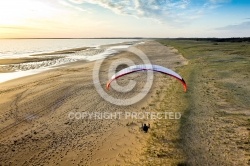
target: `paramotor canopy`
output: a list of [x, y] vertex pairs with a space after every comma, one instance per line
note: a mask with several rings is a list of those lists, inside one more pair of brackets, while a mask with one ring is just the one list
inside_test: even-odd
[[107, 83], [107, 89], [109, 90], [110, 85], [112, 82], [113, 81], [125, 75], [140, 71], [145, 71], [150, 70], [171, 76], [175, 78], [180, 81], [183, 85], [185, 93], [187, 90], [187, 86], [184, 80], [180, 75], [173, 71], [167, 68], [157, 65], [146, 64], [144, 65], [136, 65], [128, 67], [124, 69], [123, 69], [112, 76], [111, 78]]

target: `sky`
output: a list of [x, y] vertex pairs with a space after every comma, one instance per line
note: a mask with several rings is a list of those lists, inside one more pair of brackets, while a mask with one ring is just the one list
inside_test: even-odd
[[168, 38], [183, 37], [250, 37], [250, 0], [0, 0], [0, 38], [69, 38], [122, 37], [164, 37]]

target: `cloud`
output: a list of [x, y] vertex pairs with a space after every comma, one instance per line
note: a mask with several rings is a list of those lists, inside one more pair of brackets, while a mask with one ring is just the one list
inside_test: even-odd
[[105, 8], [109, 9], [118, 14], [125, 14], [139, 16], [147, 16], [150, 14], [165, 14], [174, 9], [185, 9], [188, 5], [190, 0], [174, 0], [176, 1], [170, 0], [151, 0], [147, 1], [141, 0], [118, 0], [120, 1], [114, 0], [67, 0], [70, 2], [77, 4], [88, 3], [92, 4], [96, 4]]
[[85, 3], [94, 4], [110, 10], [117, 14], [124, 15], [128, 15], [133, 16], [139, 18], [148, 18], [156, 20], [160, 22], [173, 22], [177, 23], [180, 22], [185, 22], [188, 20], [192, 20], [200, 17], [204, 14], [206, 10], [210, 10], [214, 8], [218, 7], [219, 4], [229, 2], [229, 0], [205, 0], [197, 6], [193, 7], [192, 5], [193, 1], [196, 2], [195, 0], [146, 0], [148, 1], [142, 0], [67, 0], [67, 3], [71, 3], [73, 5], [77, 5], [78, 7]]
[[210, 0], [208, 1], [214, 4], [223, 3], [227, 3], [231, 1], [232, 0]]
[[245, 21], [247, 22], [239, 23], [241, 24], [230, 25], [223, 27], [216, 28], [216, 30], [226, 30], [235, 31], [250, 30], [250, 21]]
[[58, 0], [59, 3], [67, 7], [68, 7], [78, 10], [86, 12], [88, 10], [84, 10], [84, 9], [71, 4], [66, 1], [60, 0]]

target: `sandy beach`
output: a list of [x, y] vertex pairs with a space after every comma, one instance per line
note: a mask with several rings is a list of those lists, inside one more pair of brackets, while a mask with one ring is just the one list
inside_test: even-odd
[[[158, 105], [153, 101], [158, 97], [156, 93], [161, 87], [174, 83], [172, 79], [161, 74], [156, 74], [153, 86], [147, 96], [142, 100], [136, 104], [124, 107], [114, 105], [104, 100], [97, 92], [93, 84], [92, 75], [93, 66], [95, 62], [78, 61], [39, 74], [33, 75], [2, 83], [0, 89], [0, 117], [1, 122], [0, 129], [1, 136], [0, 141], [0, 163], [3, 165], [107, 165], [128, 165], [139, 161], [140, 157], [145, 150], [149, 135], [140, 131], [141, 123], [151, 123], [151, 120], [141, 119], [127, 119], [123, 118], [117, 119], [69, 119], [69, 112], [122, 112], [129, 111], [133, 112], [140, 111], [153, 111], [157, 109]], [[154, 41], [148, 41], [143, 44], [135, 46], [141, 50], [148, 56], [152, 63], [164, 66], [173, 69], [178, 66], [186, 64], [186, 60], [172, 48], [166, 47]], [[128, 58], [139, 64], [141, 60], [130, 52], [120, 52], [120, 53], [106, 59], [101, 68], [100, 77], [101, 84], [105, 87], [107, 80], [107, 69], [112, 62], [120, 58]], [[143, 87], [146, 78], [144, 73], [137, 73], [126, 77], [137, 81], [136, 89], [127, 96], [134, 95]], [[115, 91], [109, 91], [108, 93], [117, 97], [127, 97], [115, 93]], [[126, 84], [127, 80], [125, 78], [118, 81], [122, 84]], [[183, 90], [180, 83], [178, 90], [181, 94]]]
[[4, 0], [0, 0], [0, 166], [250, 166], [250, 9], [250, 0], [147, 0]]
[[[250, 45], [246, 43], [221, 43], [174, 40], [148, 40], [134, 45], [134, 47], [144, 52], [153, 64], [164, 66], [177, 71], [185, 78], [189, 90], [184, 94], [182, 85], [176, 80], [168, 76], [155, 72], [153, 84], [145, 98], [134, 104], [126, 106], [122, 106], [106, 101], [97, 91], [95, 86], [96, 82], [93, 78], [93, 72], [98, 61], [89, 61], [81, 59], [55, 67], [40, 73], [1, 83], [0, 92], [0, 165], [7, 165], [124, 165], [221, 165], [225, 166], [232, 165], [249, 165], [250, 116], [249, 111], [249, 57]], [[141, 91], [147, 80], [145, 72], [140, 72], [127, 75], [117, 80], [119, 85], [126, 86], [131, 80], [137, 82], [133, 90], [126, 93], [121, 93], [111, 88], [108, 92], [105, 87], [109, 77], [109, 71], [114, 62], [126, 59], [132, 60], [136, 64], [144, 63], [138, 56], [130, 52], [122, 50], [114, 52], [105, 58], [98, 72], [101, 86], [107, 94], [119, 99], [127, 99]], [[157, 112], [162, 113], [166, 112], [181, 113], [181, 119], [156, 119], [124, 117], [127, 112]], [[95, 113], [120, 113], [121, 116], [113, 118], [83, 118], [79, 116]], [[58, 58], [58, 52], [48, 55], [30, 57], [35, 66], [40, 62], [48, 62], [46, 58]], [[148, 133], [141, 132], [141, 126], [143, 122], [152, 124]], [[0, 62], [7, 64], [12, 63], [19, 67], [23, 59], [10, 61], [5, 59]], [[77, 55], [86, 54], [85, 50], [78, 50]], [[117, 71], [122, 70], [126, 65], [117, 66]], [[118, 48], [124, 46], [118, 45], [111, 45]], [[28, 61], [26, 65], [30, 70], [30, 65]], [[97, 49], [89, 52], [101, 51]], [[97, 59], [101, 57], [97, 55]]]

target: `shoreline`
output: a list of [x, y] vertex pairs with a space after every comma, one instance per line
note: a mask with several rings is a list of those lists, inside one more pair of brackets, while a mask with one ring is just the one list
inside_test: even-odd
[[[10, 59], [14, 57], [15, 58], [25, 58], [29, 57], [33, 55], [42, 55], [62, 53], [69, 52], [67, 53], [83, 50], [86, 48], [96, 48], [104, 46], [115, 45], [117, 44], [120, 45], [123, 43], [129, 44], [133, 44], [142, 40], [123, 39], [119, 39], [105, 39], [101, 40], [97, 39], [73, 39], [68, 41], [67, 39], [56, 39], [54, 40], [59, 40], [58, 42], [59, 44], [55, 44], [56, 45], [55, 46], [51, 48], [51, 44], [55, 43], [50, 41], [55, 39], [41, 39], [42, 42], [37, 42], [40, 41], [41, 40], [32, 39], [23, 39], [17, 40], [16, 39], [17, 43], [11, 43], [12, 39], [2, 39], [3, 42], [5, 41], [6, 43], [2, 43], [4, 47], [2, 49], [0, 55], [0, 59]], [[16, 45], [16, 48], [15, 53], [12, 53], [12, 50], [9, 49], [9, 45], [12, 45]], [[29, 45], [32, 40], [34, 40], [33, 43], [34, 46], [30, 48], [26, 45]], [[62, 43], [60, 44], [60, 40]], [[29, 49], [28, 51], [25, 49]]]
[[120, 52], [120, 49], [130, 47], [131, 43], [136, 44], [140, 43], [142, 41], [131, 41], [129, 42], [124, 42], [112, 44], [105, 45], [101, 45], [96, 47], [83, 47], [63, 50], [51, 52], [50, 53], [32, 54], [27, 57], [22, 58], [22, 57], [18, 58], [8, 59], [9, 58], [4, 59], [0, 59], [0, 76], [1, 78], [0, 83], [8, 81], [14, 79], [39, 73], [56, 68], [69, 63], [85, 60], [86, 61], [94, 61], [105, 57], [114, 55]]
[[[2, 97], [0, 101], [1, 123], [0, 130], [2, 129], [0, 141], [1, 150], [0, 153], [1, 157], [0, 162], [4, 164], [13, 164], [17, 163], [22, 164], [39, 164], [53, 165], [57, 164], [66, 165], [72, 164], [89, 165], [119, 164], [122, 165], [132, 163], [139, 161], [143, 153], [146, 149], [146, 144], [149, 134], [142, 133], [139, 129], [142, 123], [152, 123], [146, 120], [121, 119], [117, 120], [96, 120], [92, 121], [84, 120], [71, 120], [67, 117], [69, 112], [101, 111], [120, 112], [130, 111], [134, 112], [147, 111], [154, 111], [153, 99], [157, 98], [157, 94], [160, 88], [172, 83], [169, 78], [157, 73], [152, 87], [147, 97], [135, 104], [127, 107], [117, 106], [107, 102], [97, 93], [92, 81], [92, 70], [95, 62], [83, 63], [79, 61], [42, 73], [6, 82], [1, 84], [0, 91]], [[152, 63], [169, 67], [173, 69], [177, 66], [181, 66], [185, 61], [181, 56], [176, 54], [170, 49], [154, 41], [148, 41], [143, 44], [135, 46], [148, 55]], [[139, 58], [128, 52], [121, 52], [115, 56], [111, 56], [107, 58], [100, 71], [101, 75], [100, 79], [101, 85], [105, 86], [107, 79], [107, 69], [112, 62], [124, 58], [128, 58], [137, 63], [141, 63]], [[136, 90], [127, 95], [135, 94], [143, 87], [145, 76], [143, 73], [135, 73], [129, 77], [137, 81]], [[118, 98], [127, 98], [122, 94], [116, 93], [115, 91], [109, 91], [108, 93]], [[120, 78], [121, 84], [127, 84], [126, 80]], [[169, 61], [161, 61], [165, 56]], [[179, 91], [183, 91], [180, 84]]]

